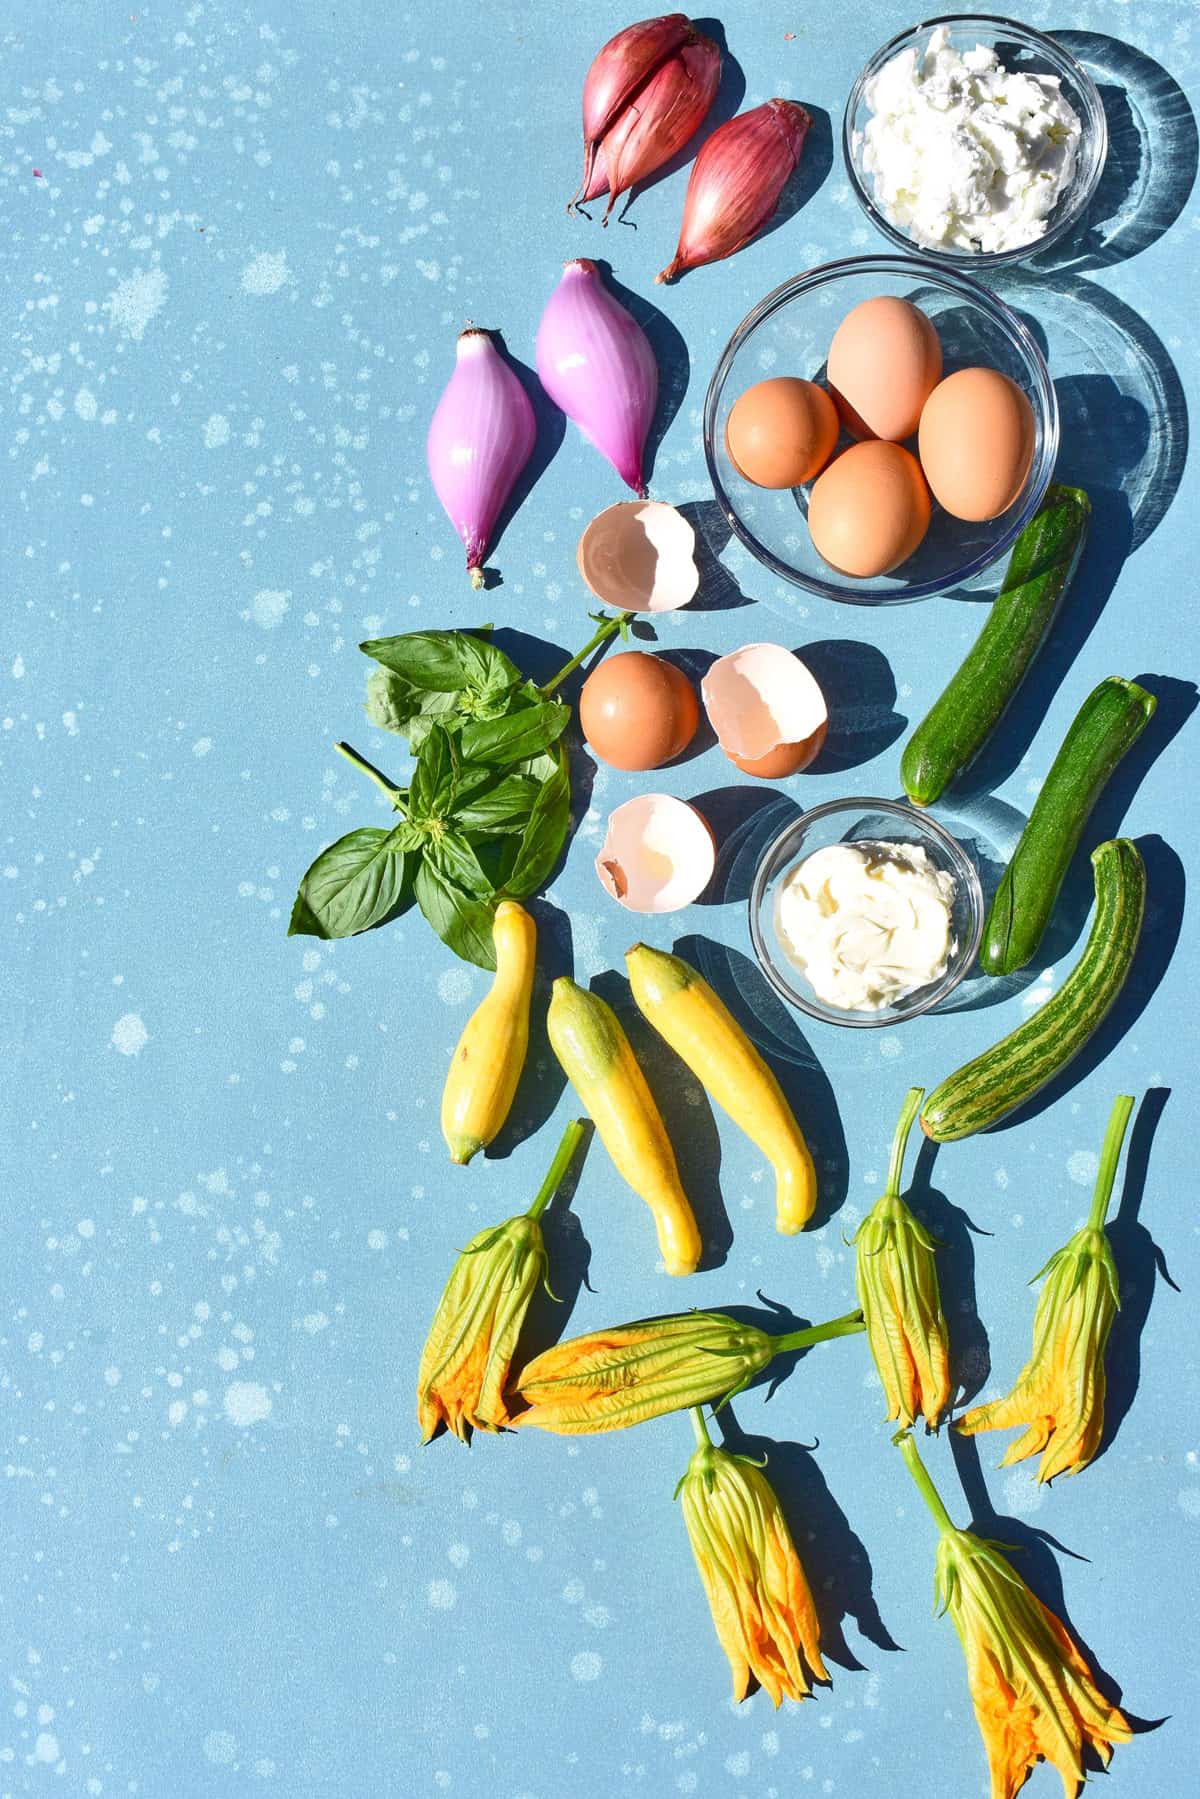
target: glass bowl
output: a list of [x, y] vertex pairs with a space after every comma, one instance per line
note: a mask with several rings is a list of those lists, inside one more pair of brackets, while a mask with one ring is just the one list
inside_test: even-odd
[[[844, 259], [816, 267], [774, 289], [738, 326], [718, 361], [707, 392], [703, 422], [705, 454], [716, 498], [733, 532], [762, 563], [787, 580], [832, 600], [869, 605], [909, 602], [967, 583], [1005, 553], [1035, 512], [1050, 481], [1058, 449], [1059, 417], [1055, 391], [1041, 351], [1023, 320], [1004, 301], [960, 273], [915, 257], [884, 254]], [[1035, 420], [1035, 447], [1025, 484], [1007, 512], [988, 522], [955, 520], [935, 503], [927, 536], [912, 557], [887, 575], [859, 579], [831, 570], [813, 547], [806, 524], [808, 488], [765, 489], [748, 482], [733, 465], [725, 444], [726, 421], [735, 401], [749, 386], [771, 375], [793, 374], [819, 380], [836, 326], [855, 305], [878, 294], [906, 298], [921, 308], [935, 324], [942, 342], [944, 373], [975, 365], [991, 366], [1010, 376], [1029, 396]]]
[[[873, 226], [896, 245], [919, 254], [942, 267], [982, 270], [1018, 262], [1054, 244], [1076, 224], [1096, 192], [1107, 156], [1108, 136], [1106, 116], [1096, 84], [1078, 61], [1052, 37], [1003, 17], [988, 15], [947, 15], [920, 23], [890, 40], [869, 59], [850, 91], [844, 115], [842, 136], [844, 161], [856, 199]], [[864, 97], [867, 85], [894, 54], [911, 49], [923, 52], [935, 28], [946, 27], [951, 47], [964, 52], [979, 46], [996, 50], [1003, 68], [1059, 78], [1063, 95], [1080, 119], [1082, 134], [1072, 181], [1061, 193], [1042, 234], [1025, 245], [1002, 251], [966, 251], [926, 245], [889, 221], [873, 200], [873, 178], [862, 168], [863, 132], [872, 115]]]
[[[868, 797], [837, 800], [818, 805], [794, 820], [767, 846], [756, 869], [749, 904], [750, 933], [760, 967], [772, 987], [787, 1002], [822, 1022], [855, 1028], [873, 1028], [906, 1021], [932, 1009], [958, 986], [975, 960], [982, 934], [985, 907], [977, 869], [959, 842], [932, 815], [900, 802]], [[831, 845], [866, 840], [920, 843], [937, 870], [948, 872], [956, 881], [952, 913], [953, 948], [943, 975], [892, 1005], [868, 1012], [839, 1009], [818, 998], [783, 944], [776, 922], [777, 902], [785, 879], [801, 858]]]

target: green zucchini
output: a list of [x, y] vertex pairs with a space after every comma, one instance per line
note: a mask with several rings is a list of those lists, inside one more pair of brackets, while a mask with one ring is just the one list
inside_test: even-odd
[[993, 603], [982, 631], [951, 681], [909, 739], [901, 759], [901, 778], [906, 794], [918, 806], [933, 805], [948, 784], [969, 765], [995, 729], [1046, 636], [1077, 567], [1086, 538], [1091, 506], [1086, 492], [1077, 488], [1051, 485], [1037, 513], [1017, 539], [1002, 586]]
[[1140, 735], [1156, 709], [1156, 697], [1135, 683], [1112, 675], [1101, 682], [1087, 697], [1072, 723], [1036, 799], [1012, 857], [994, 895], [984, 926], [979, 956], [981, 966], [991, 975], [1011, 975], [1035, 956], [1072, 857], [1094, 805], [1119, 762]]
[[922, 1131], [935, 1142], [952, 1141], [988, 1128], [1033, 1097], [1083, 1048], [1112, 1007], [1128, 976], [1140, 934], [1145, 902], [1146, 877], [1143, 861], [1135, 845], [1125, 838], [1102, 842], [1092, 853], [1097, 908], [1082, 956], [1058, 992], [1016, 1030], [944, 1080], [927, 1098], [921, 1116]]

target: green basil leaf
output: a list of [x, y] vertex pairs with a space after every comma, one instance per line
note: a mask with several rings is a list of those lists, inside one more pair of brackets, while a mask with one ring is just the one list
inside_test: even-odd
[[492, 934], [492, 924], [495, 901], [479, 900], [463, 890], [425, 858], [418, 866], [414, 885], [417, 901], [424, 916], [438, 935], [460, 958], [493, 971], [496, 965]]
[[556, 751], [557, 764], [555, 771], [541, 786], [527, 825], [511, 872], [504, 883], [505, 890], [516, 898], [528, 897], [548, 880], [558, 860], [570, 826], [570, 781], [566, 752], [559, 746]]
[[342, 938], [360, 933], [383, 921], [405, 900], [410, 861], [396, 841], [396, 833], [377, 828], [363, 828], [349, 833], [322, 852], [308, 869], [301, 882], [289, 926], [289, 935], [306, 934], [326, 939]]
[[[454, 819], [456, 826], [463, 830], [489, 833], [521, 830], [538, 793], [538, 784], [522, 775], [506, 775], [497, 784], [481, 792], [474, 793], [456, 808]], [[489, 768], [488, 773], [494, 776], [495, 770]], [[463, 790], [460, 783], [460, 803]]]
[[455, 740], [441, 723], [432, 723], [420, 750], [409, 790], [409, 811], [416, 820], [440, 815], [450, 806], [459, 760]]
[[421, 689], [390, 669], [380, 668], [373, 671], [368, 679], [365, 709], [368, 719], [376, 726], [410, 738], [410, 745], [414, 750], [419, 746], [412, 742], [412, 735], [424, 718], [449, 717], [455, 713], [458, 697], [457, 692], [430, 691]]
[[467, 761], [510, 762], [523, 760], [547, 749], [563, 733], [570, 716], [570, 708], [557, 701], [549, 701], [510, 712], [498, 719], [468, 723], [462, 729], [462, 748]]
[[494, 890], [492, 880], [484, 870], [468, 840], [458, 832], [447, 832], [427, 847], [426, 855], [442, 873], [470, 893], [485, 898], [490, 897]]
[[[452, 630], [410, 633], [361, 643], [363, 652], [419, 689], [454, 692], [467, 688], [477, 691], [493, 691], [496, 684], [514, 685], [522, 679], [520, 670], [501, 652], [478, 635]], [[480, 634], [491, 630], [490, 626], [478, 627]]]

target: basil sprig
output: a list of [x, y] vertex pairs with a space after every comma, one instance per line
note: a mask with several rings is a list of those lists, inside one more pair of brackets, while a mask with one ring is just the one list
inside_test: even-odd
[[434, 930], [459, 957], [491, 970], [495, 965], [491, 931], [494, 908], [501, 898], [527, 899], [552, 875], [571, 827], [569, 765], [562, 737], [572, 712], [552, 694], [592, 651], [617, 633], [627, 638], [632, 614], [598, 615], [597, 630], [586, 646], [540, 689], [479, 630], [417, 632], [365, 642], [360, 648], [380, 665], [369, 678], [366, 711], [372, 723], [406, 738], [417, 763], [407, 788], [397, 786], [344, 742], [334, 747], [387, 795], [400, 820], [390, 830], [374, 827], [355, 829], [322, 851], [301, 879], [288, 931], [328, 939], [354, 935], [388, 921], [415, 903]]

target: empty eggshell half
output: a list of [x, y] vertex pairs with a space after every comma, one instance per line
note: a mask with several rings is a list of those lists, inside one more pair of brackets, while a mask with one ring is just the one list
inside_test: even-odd
[[694, 558], [695, 534], [692, 525], [674, 507], [660, 501], [629, 501], [613, 504], [589, 523], [578, 542], [577, 559], [580, 574], [591, 592], [605, 604], [623, 610], [660, 612], [678, 609], [693, 599], [699, 584], [699, 572]]
[[708, 717], [724, 753], [743, 772], [765, 779], [781, 779], [807, 767], [819, 753], [826, 735], [828, 707], [813, 674], [795, 654], [776, 644], [760, 643], [746, 646], [715, 661], [703, 678], [701, 694]]
[[643, 913], [666, 913], [691, 904], [706, 887], [714, 872], [716, 851], [711, 829], [700, 813], [688, 803], [670, 795], [653, 793], [638, 796], [616, 808], [609, 816], [604, 846], [596, 859], [597, 874], [606, 891], [628, 909]]

